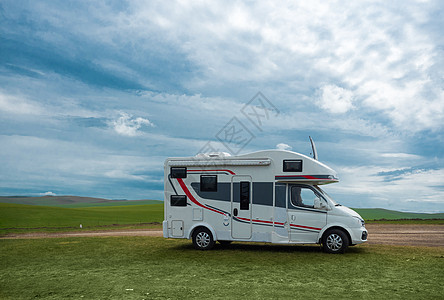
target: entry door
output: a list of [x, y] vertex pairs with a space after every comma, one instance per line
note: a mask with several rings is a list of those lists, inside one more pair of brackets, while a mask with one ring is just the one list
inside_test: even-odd
[[274, 217], [274, 232], [278, 235], [280, 239], [287, 240], [289, 239], [289, 235], [287, 223], [288, 218], [287, 207], [287, 184], [283, 183], [275, 183], [275, 194]]
[[327, 211], [323, 209], [314, 209], [315, 201], [325, 201], [322, 197], [308, 186], [298, 185], [289, 185], [288, 192], [288, 210], [289, 230], [290, 240], [295, 242], [308, 243], [316, 243], [318, 238], [319, 233], [326, 224], [327, 220]]
[[231, 234], [233, 239], [247, 239], [251, 238], [252, 230], [251, 212], [252, 210], [251, 204], [252, 194], [252, 189], [251, 176], [233, 176], [231, 183]]

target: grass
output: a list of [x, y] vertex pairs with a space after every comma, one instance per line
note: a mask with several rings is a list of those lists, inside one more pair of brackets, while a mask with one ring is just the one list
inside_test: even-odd
[[76, 229], [82, 224], [83, 229], [103, 229], [114, 224], [130, 224], [151, 223], [156, 222], [161, 223], [163, 220], [163, 204], [137, 205], [102, 207], [66, 208], [0, 203], [0, 234], [15, 232], [44, 231], [64, 231]]
[[160, 204], [164, 202], [157, 200], [112, 200], [100, 198], [87, 197], [73, 196], [46, 196], [36, 197], [14, 196], [0, 196], [0, 203], [20, 204], [45, 206], [73, 208], [80, 207], [110, 206], [144, 205], [149, 204]]
[[95, 203], [81, 203], [65, 204], [55, 205], [55, 207], [72, 208], [98, 207], [120, 206], [126, 206], [137, 205], [135, 206], [146, 205], [159, 204], [163, 206], [163, 201], [155, 200], [110, 200], [109, 202]]
[[264, 244], [249, 244], [235, 243], [227, 248], [217, 245], [212, 251], [198, 251], [193, 249], [190, 241], [147, 237], [110, 237], [106, 238], [78, 238], [23, 240], [0, 240], [0, 299], [28, 299], [32, 298], [55, 299], [67, 298], [88, 299], [223, 299], [243, 298], [253, 299], [341, 299], [346, 298], [369, 299], [442, 299], [444, 288], [441, 283], [444, 279], [444, 249], [432, 248], [362, 245], [352, 247], [346, 255], [330, 255], [322, 253], [317, 246], [284, 246]]
[[366, 220], [383, 220], [381, 219], [390, 220], [404, 220], [408, 219], [412, 220], [429, 219], [444, 219], [444, 213], [437, 213], [433, 214], [423, 213], [416, 213], [402, 212], [384, 209], [378, 208], [353, 208], [357, 212]]
[[415, 224], [428, 225], [444, 225], [444, 219], [399, 219], [391, 220], [383, 219], [381, 220], [368, 220], [367, 219], [366, 224], [407, 224], [405, 225], [411, 224], [411, 225]]

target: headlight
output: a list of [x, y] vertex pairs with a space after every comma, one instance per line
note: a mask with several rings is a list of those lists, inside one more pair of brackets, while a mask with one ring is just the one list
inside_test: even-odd
[[365, 227], [365, 221], [363, 219], [356, 217], [355, 217], [359, 225], [359, 226], [364, 227]]

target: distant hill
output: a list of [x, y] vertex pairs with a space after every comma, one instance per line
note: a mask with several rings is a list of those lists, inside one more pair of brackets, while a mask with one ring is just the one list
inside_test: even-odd
[[100, 198], [87, 197], [73, 196], [45, 196], [37, 197], [15, 196], [0, 196], [0, 203], [23, 204], [30, 205], [34, 205], [72, 208], [79, 207], [111, 206], [141, 205], [150, 204], [156, 204], [163, 203], [163, 201], [155, 200], [112, 200]]

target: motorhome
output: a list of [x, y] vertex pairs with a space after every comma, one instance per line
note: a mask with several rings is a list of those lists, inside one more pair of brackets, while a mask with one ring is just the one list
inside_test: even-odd
[[168, 238], [181, 238], [192, 239], [195, 248], [202, 250], [212, 249], [216, 241], [223, 245], [236, 241], [248, 242], [262, 242], [282, 244], [320, 244], [327, 253], [344, 253], [348, 246], [359, 244], [367, 241], [367, 231], [362, 217], [354, 211], [335, 202], [320, 186], [338, 182], [336, 171], [317, 160], [316, 150], [312, 142], [314, 158], [295, 152], [283, 150], [270, 150], [235, 156], [224, 153], [199, 154], [193, 157], [179, 158], [168, 158], [164, 165], [164, 208], [163, 237]]

